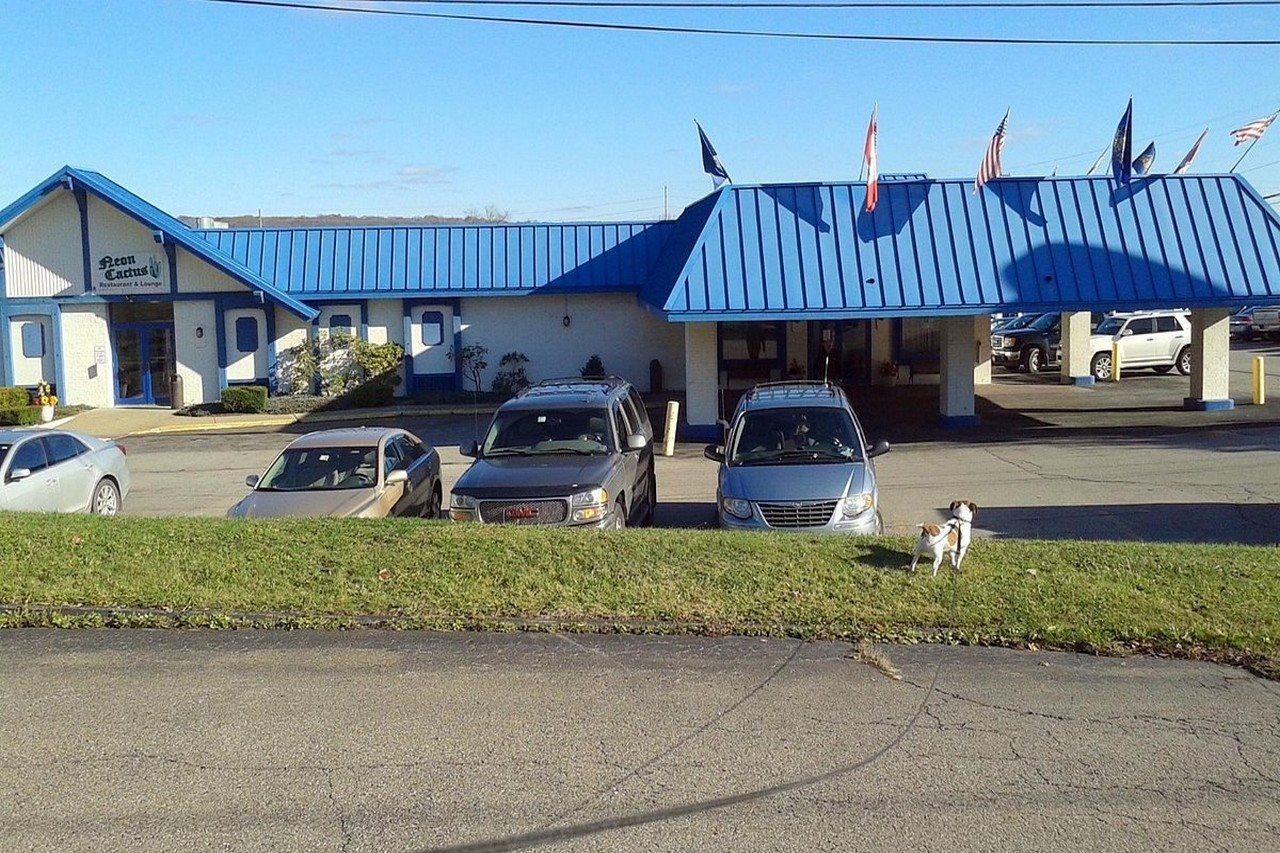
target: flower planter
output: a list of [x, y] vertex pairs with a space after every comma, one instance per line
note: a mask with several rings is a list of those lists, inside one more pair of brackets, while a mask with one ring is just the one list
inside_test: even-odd
[[48, 423], [52, 421], [54, 416], [55, 407], [51, 405], [41, 406], [40, 419], [42, 423]]

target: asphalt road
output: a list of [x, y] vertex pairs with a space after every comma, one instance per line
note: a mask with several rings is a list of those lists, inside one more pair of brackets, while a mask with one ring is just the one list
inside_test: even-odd
[[562, 850], [1274, 850], [1280, 848], [1280, 688], [1238, 670], [1199, 663], [941, 647], [883, 648], [905, 678], [899, 682], [850, 657], [848, 646], [775, 640], [479, 634], [13, 630], [0, 633], [0, 847], [6, 850], [190, 849], [411, 850], [489, 841], [516, 849], [542, 839]]

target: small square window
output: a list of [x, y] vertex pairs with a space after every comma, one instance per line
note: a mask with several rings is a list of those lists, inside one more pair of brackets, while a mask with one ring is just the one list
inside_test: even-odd
[[329, 319], [328, 327], [331, 332], [341, 332], [347, 334], [354, 334], [354, 326], [350, 314], [332, 314]]
[[422, 314], [421, 321], [421, 343], [425, 346], [433, 346], [442, 344], [444, 331], [443, 324], [443, 313], [438, 311], [427, 311]]
[[253, 317], [238, 317], [235, 324], [236, 349], [241, 353], [254, 353], [258, 348], [259, 339], [257, 319]]
[[38, 322], [25, 322], [21, 328], [21, 335], [22, 355], [27, 358], [42, 358], [45, 353], [44, 328], [43, 324]]

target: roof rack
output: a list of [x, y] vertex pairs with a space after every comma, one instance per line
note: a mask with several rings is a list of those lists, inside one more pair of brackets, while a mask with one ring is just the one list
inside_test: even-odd
[[828, 380], [787, 380], [762, 383], [756, 385], [747, 392], [746, 399], [757, 399], [762, 391], [773, 393], [791, 391], [799, 393], [817, 390], [824, 390], [835, 398], [838, 389]]
[[628, 382], [621, 377], [610, 375], [611, 376], [586, 378], [580, 377], [565, 377], [544, 379], [530, 385], [521, 392], [522, 395], [537, 390], [560, 388], [599, 388], [605, 391], [624, 386]]

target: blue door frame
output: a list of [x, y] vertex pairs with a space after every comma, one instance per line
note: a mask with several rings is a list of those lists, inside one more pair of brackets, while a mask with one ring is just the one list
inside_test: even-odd
[[[151, 332], [168, 329], [171, 348], [175, 346], [174, 323], [164, 321], [147, 321], [143, 322], [112, 322], [111, 327], [111, 341], [113, 360], [115, 367], [114, 386], [117, 405], [168, 405], [170, 401], [169, 387], [154, 388], [151, 373]], [[120, 332], [134, 332], [138, 337], [139, 374], [140, 378], [138, 393], [126, 397], [121, 395], [119, 350], [117, 337]], [[174, 355], [172, 350], [169, 354], [171, 360]]]

